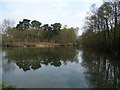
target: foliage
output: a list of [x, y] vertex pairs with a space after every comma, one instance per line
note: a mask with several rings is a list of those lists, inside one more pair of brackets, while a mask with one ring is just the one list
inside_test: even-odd
[[27, 19], [23, 19], [23, 21], [19, 21], [19, 24], [16, 25], [16, 27], [12, 27], [6, 30], [6, 34], [4, 34], [2, 35], [3, 39], [3, 43], [14, 42], [52, 42], [63, 43], [67, 42], [71, 43], [76, 42], [77, 36], [76, 31], [78, 31], [78, 28], [65, 28], [61, 29], [62, 25], [63, 24], [58, 23], [50, 24], [52, 25], [46, 24], [42, 25], [42, 23], [38, 21], [34, 20], [32, 21]]
[[86, 20], [84, 28], [84, 33], [82, 34], [82, 38], [81, 40], [82, 44], [89, 47], [98, 49], [99, 50], [109, 51], [114, 52], [118, 52], [119, 49], [120, 51], [120, 41], [119, 43], [120, 37], [120, 2], [105, 2], [98, 8], [96, 8], [94, 4], [93, 6], [92, 4], [91, 11], [88, 17], [86, 17]]

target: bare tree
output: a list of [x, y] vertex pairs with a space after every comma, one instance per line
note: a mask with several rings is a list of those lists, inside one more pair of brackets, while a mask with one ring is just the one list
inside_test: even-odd
[[1, 31], [3, 34], [7, 34], [7, 30], [8, 30], [14, 26], [15, 22], [12, 20], [8, 19], [4, 19], [1, 26], [0, 25]]

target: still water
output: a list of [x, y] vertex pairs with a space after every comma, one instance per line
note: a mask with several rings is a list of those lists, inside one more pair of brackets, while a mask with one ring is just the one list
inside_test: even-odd
[[2, 82], [4, 82], [5, 86], [11, 85], [16, 87], [19, 88], [114, 88], [120, 88], [120, 59], [111, 55], [107, 55], [103, 53], [98, 53], [88, 50], [70, 47], [56, 47], [52, 48], [3, 48], [2, 51]]

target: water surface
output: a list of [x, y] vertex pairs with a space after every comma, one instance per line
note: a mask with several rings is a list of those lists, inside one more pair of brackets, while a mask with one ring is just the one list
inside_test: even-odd
[[3, 48], [2, 53], [2, 58], [3, 56], [2, 63], [2, 79], [5, 85], [5, 86], [12, 85], [17, 87], [18, 88], [105, 88], [109, 88], [113, 87], [120, 88], [120, 62], [119, 58], [101, 53], [96, 53], [89, 50], [83, 50], [73, 47], [55, 47], [53, 48]]

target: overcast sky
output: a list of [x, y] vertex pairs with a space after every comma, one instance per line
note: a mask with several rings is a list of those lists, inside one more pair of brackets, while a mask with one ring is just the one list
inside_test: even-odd
[[[37, 20], [43, 23], [44, 24], [48, 23], [49, 24], [55, 23], [57, 22], [62, 24], [63, 26], [66, 25], [69, 27], [77, 27], [81, 28], [83, 26], [85, 17], [86, 17], [87, 13], [90, 9], [91, 4], [95, 3], [98, 7], [102, 4], [102, 0], [0, 0], [0, 22], [4, 19], [9, 19], [14, 20], [16, 24], [20, 21], [24, 19]], [[79, 34], [83, 33], [82, 32], [80, 28]]]

